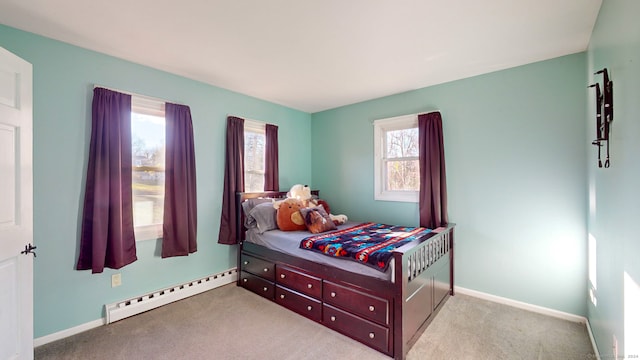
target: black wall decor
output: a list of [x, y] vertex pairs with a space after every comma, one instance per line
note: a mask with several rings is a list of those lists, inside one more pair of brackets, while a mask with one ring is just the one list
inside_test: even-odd
[[[607, 169], [610, 165], [609, 149], [610, 131], [610, 126], [613, 119], [613, 82], [610, 80], [608, 72], [606, 68], [605, 68], [593, 74], [596, 75], [603, 74], [603, 86], [601, 87], [599, 83], [591, 84], [589, 88], [595, 87], [596, 115], [596, 139], [591, 143], [598, 147], [598, 167], [602, 168], [603, 166]], [[606, 146], [606, 158], [604, 164], [601, 159], [601, 149]]]

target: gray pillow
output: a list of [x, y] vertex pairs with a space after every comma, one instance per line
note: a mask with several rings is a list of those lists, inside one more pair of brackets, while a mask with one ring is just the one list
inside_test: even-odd
[[251, 210], [256, 206], [260, 204], [267, 203], [272, 204], [272, 199], [268, 198], [255, 198], [253, 199], [249, 199], [243, 202], [242, 203], [243, 212], [245, 216], [244, 224], [247, 229], [254, 228], [257, 226], [256, 220], [250, 214]]
[[271, 202], [257, 204], [249, 213], [248, 218], [252, 218], [255, 223], [259, 233], [261, 234], [267, 231], [277, 229], [277, 210], [273, 206]]

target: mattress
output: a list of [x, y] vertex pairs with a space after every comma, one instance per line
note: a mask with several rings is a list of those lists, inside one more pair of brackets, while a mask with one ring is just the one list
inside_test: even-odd
[[[348, 259], [332, 257], [319, 253], [299, 248], [301, 240], [313, 234], [307, 231], [285, 231], [275, 230], [267, 231], [262, 234], [259, 233], [256, 228], [247, 229], [245, 241], [266, 247], [266, 248], [284, 253], [289, 255], [338, 268], [347, 271], [371, 277], [393, 282], [394, 278], [395, 265], [392, 258], [387, 270], [383, 272], [370, 267]], [[357, 222], [349, 222], [338, 226], [338, 230], [340, 230], [357, 225]]]

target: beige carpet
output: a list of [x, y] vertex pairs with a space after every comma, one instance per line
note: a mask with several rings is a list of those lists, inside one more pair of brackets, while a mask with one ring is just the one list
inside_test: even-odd
[[[36, 348], [35, 359], [282, 359], [360, 359], [365, 360], [390, 359], [384, 355], [234, 285], [228, 285], [151, 311]], [[556, 319], [463, 295], [457, 295], [449, 299], [439, 314], [408, 354], [408, 359], [556, 359], [560, 360], [593, 358], [591, 345], [584, 325]]]

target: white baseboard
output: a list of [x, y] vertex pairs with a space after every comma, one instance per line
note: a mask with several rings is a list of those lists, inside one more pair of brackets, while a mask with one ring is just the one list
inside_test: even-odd
[[34, 347], [36, 347], [52, 342], [90, 330], [106, 324], [106, 318], [101, 318], [74, 327], [63, 330], [58, 332], [34, 339]]
[[593, 349], [594, 353], [596, 357], [595, 359], [597, 360], [601, 360], [600, 354], [594, 337], [590, 323], [587, 318], [587, 320], [586, 325], [588, 333]]
[[[107, 318], [103, 317], [80, 325], [34, 339], [34, 347], [36, 347], [72, 336], [107, 324]], [[217, 281], [211, 281], [210, 284], [205, 285], [194, 291], [185, 291], [186, 297], [195, 295], [202, 292], [214, 289], [214, 288], [233, 283], [237, 280], [236, 267], [223, 272], [232, 276], [227, 276], [219, 277], [221, 273], [210, 275], [210, 277], [215, 277]], [[177, 300], [177, 298], [173, 298], [172, 301]], [[160, 306], [156, 304], [154, 307]], [[150, 306], [147, 310], [152, 308]]]
[[587, 320], [585, 317], [548, 308], [523, 302], [486, 293], [461, 287], [455, 286], [454, 289], [456, 293], [458, 293], [471, 296], [485, 300], [494, 302], [522, 309], [549, 316], [583, 324], [587, 324]]
[[485, 300], [494, 302], [526, 310], [545, 315], [570, 321], [585, 324], [587, 329], [591, 344], [595, 355], [595, 359], [601, 360], [595, 339], [589, 322], [586, 317], [560, 311], [527, 303], [514, 300], [482, 292], [461, 287], [455, 286], [454, 289], [456, 293], [471, 296]]

